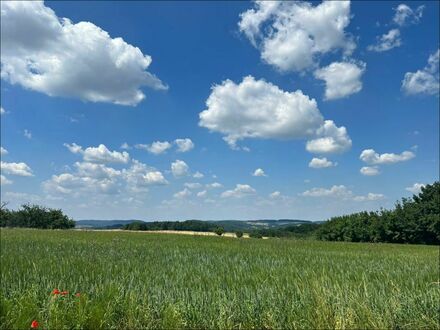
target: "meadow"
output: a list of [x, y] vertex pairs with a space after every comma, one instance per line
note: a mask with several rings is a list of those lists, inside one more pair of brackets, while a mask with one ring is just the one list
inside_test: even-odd
[[347, 328], [440, 329], [438, 316], [440, 295], [438, 272], [439, 253], [438, 246], [330, 242], [287, 239], [244, 239], [149, 233], [59, 230], [1, 229], [1, 329], [28, 329], [35, 319], [43, 329], [66, 329], [219, 328], [223, 329], [278, 328], [311, 328], [316, 329]]

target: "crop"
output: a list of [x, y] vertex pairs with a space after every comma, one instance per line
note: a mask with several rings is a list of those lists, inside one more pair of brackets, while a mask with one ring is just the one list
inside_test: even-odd
[[1, 229], [1, 256], [0, 329], [28, 329], [32, 325], [45, 329], [68, 329], [217, 328], [225, 329], [274, 328], [388, 328], [411, 329], [420, 328], [439, 329], [438, 316], [440, 294], [438, 274], [438, 246], [328, 242], [305, 240], [270, 239], [266, 240], [125, 232], [86, 232], [70, 230], [58, 231], [22, 229]]

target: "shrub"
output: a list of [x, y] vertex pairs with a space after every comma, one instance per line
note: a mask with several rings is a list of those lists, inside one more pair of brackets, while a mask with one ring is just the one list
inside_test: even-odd
[[214, 231], [217, 235], [222, 236], [220, 235], [224, 234], [225, 230], [224, 231], [223, 227], [218, 227], [214, 229]]
[[236, 231], [235, 234], [237, 238], [241, 238], [243, 236], [243, 232], [241, 231]]
[[260, 232], [256, 231], [252, 232], [251, 232], [249, 236], [252, 238], [259, 238], [259, 239], [263, 238], [263, 236]]

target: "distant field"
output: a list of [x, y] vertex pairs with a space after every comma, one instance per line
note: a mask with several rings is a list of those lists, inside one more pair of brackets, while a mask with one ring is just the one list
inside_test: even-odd
[[[83, 328], [124, 329], [157, 328], [278, 328], [350, 328], [439, 329], [438, 317], [440, 296], [438, 272], [439, 251], [437, 246], [343, 243], [271, 239], [267, 240], [226, 238], [183, 235], [150, 234], [130, 232], [96, 232], [1, 229], [1, 329], [28, 329], [33, 320], [38, 320], [40, 328], [61, 329]], [[52, 295], [54, 288], [70, 291], [65, 295]]]

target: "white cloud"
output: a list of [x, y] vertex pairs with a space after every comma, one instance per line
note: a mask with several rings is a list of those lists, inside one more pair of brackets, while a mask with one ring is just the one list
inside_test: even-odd
[[412, 186], [408, 187], [407, 187], [404, 189], [414, 194], [418, 194], [420, 193], [422, 188], [426, 186], [425, 184], [421, 183], [414, 183]]
[[118, 192], [118, 186], [116, 180], [107, 178], [102, 179], [98, 179], [90, 177], [85, 177], [69, 173], [61, 173], [63, 174], [53, 176], [42, 184], [45, 191], [54, 194], [72, 194], [77, 196], [85, 192], [94, 193], [113, 194]]
[[84, 151], [82, 147], [74, 143], [70, 144], [65, 143], [64, 146], [71, 152], [75, 154], [82, 154], [84, 161], [88, 162], [99, 163], [126, 163], [130, 160], [130, 156], [126, 151], [120, 152], [115, 151], [111, 151], [103, 144], [101, 144], [97, 147], [88, 147]]
[[136, 144], [134, 148], [147, 150], [149, 152], [156, 155], [164, 153], [173, 146], [167, 141], [162, 141], [164, 142], [158, 141], [154, 141], [151, 145], [141, 144]]
[[325, 100], [332, 100], [347, 97], [352, 94], [357, 93], [362, 90], [362, 85], [361, 78], [364, 72], [365, 72], [366, 64], [362, 62], [357, 63], [353, 62], [332, 62], [329, 66], [316, 70], [314, 73], [315, 78], [324, 80], [326, 85], [325, 94]]
[[199, 179], [199, 178], [203, 178], [204, 176], [202, 173], [197, 171], [197, 172], [193, 174], [193, 177]]
[[24, 162], [16, 163], [10, 163], [1, 161], [1, 171], [6, 173], [7, 174], [15, 175], [20, 176], [33, 176], [31, 168], [25, 163]]
[[131, 146], [126, 142], [125, 142], [119, 147], [122, 149], [127, 150], [131, 149]]
[[202, 198], [206, 197], [207, 196], [207, 192], [208, 191], [204, 190], [202, 191], [201, 191], [197, 193], [197, 197]]
[[322, 188], [313, 188], [302, 193], [302, 196], [311, 197], [325, 197], [336, 198], [344, 200], [351, 200], [359, 202], [370, 201], [375, 201], [380, 200], [385, 198], [384, 194], [369, 193], [364, 196], [361, 195], [357, 196], [353, 194], [353, 192], [343, 185], [333, 185], [330, 189]]
[[44, 93], [50, 96], [70, 97], [93, 102], [107, 102], [124, 105], [136, 105], [146, 97], [140, 88], [144, 86], [156, 89], [166, 89], [163, 83], [147, 70], [152, 61], [151, 57], [143, 54], [140, 49], [127, 43], [121, 38], [111, 38], [107, 32], [90, 22], [74, 23], [66, 18], [59, 18], [52, 9], [46, 7], [42, 1], [1, 1], [1, 38], [2, 42], [1, 59], [2, 68], [1, 77], [12, 84], [18, 84], [26, 88]]
[[342, 153], [346, 151], [351, 148], [352, 142], [350, 138], [347, 133], [346, 128], [342, 126], [338, 128], [332, 120], [326, 120], [322, 126], [316, 131], [317, 138], [309, 141], [306, 144], [306, 150], [312, 153], [323, 154]]
[[28, 139], [32, 139], [32, 133], [26, 129], [25, 128], [23, 135], [24, 133], [24, 136]]
[[416, 10], [411, 9], [410, 7], [405, 4], [401, 4], [396, 8], [395, 9], [395, 14], [393, 18], [394, 23], [395, 23], [400, 26], [401, 26], [420, 23], [419, 22], [423, 15], [424, 5], [418, 6]]
[[272, 199], [276, 199], [280, 197], [281, 197], [281, 192], [277, 191], [275, 191], [270, 194], [269, 195], [270, 198]]
[[206, 188], [210, 189], [214, 189], [223, 187], [224, 186], [220, 183], [216, 182], [210, 184], [206, 184]]
[[376, 166], [365, 166], [360, 169], [360, 173], [363, 175], [368, 176], [375, 176], [380, 174], [379, 168]]
[[138, 191], [144, 191], [146, 187], [156, 185], [165, 185], [169, 182], [166, 180], [161, 172], [140, 162], [134, 159], [129, 169], [122, 169], [122, 174], [128, 185], [130, 190], [135, 192]]
[[346, 198], [351, 197], [352, 193], [348, 188], [343, 185], [333, 185], [332, 187], [328, 189], [324, 188], [313, 188], [302, 193], [303, 196], [310, 197], [339, 197]]
[[367, 48], [369, 51], [382, 52], [390, 50], [396, 47], [402, 46], [401, 45], [400, 33], [399, 29], [391, 29], [389, 32], [377, 38], [376, 44], [368, 46]]
[[428, 61], [428, 65], [424, 68], [415, 72], [406, 72], [402, 84], [402, 88], [405, 93], [409, 95], [422, 94], [435, 95], [439, 93], [440, 86], [439, 81], [439, 64], [440, 50], [437, 50], [436, 53], [430, 55]]
[[291, 139], [309, 137], [313, 137], [323, 124], [323, 118], [317, 107], [316, 101], [303, 94], [300, 90], [293, 92], [286, 92], [274, 85], [263, 80], [256, 80], [251, 76], [246, 76], [241, 83], [237, 84], [230, 80], [226, 80], [222, 84], [214, 86], [210, 95], [206, 102], [207, 109], [199, 114], [200, 119], [199, 125], [207, 128], [211, 131], [219, 132], [225, 135], [224, 140], [233, 148], [237, 148], [237, 141], [247, 138], [278, 139]]
[[267, 176], [264, 171], [263, 169], [259, 168], [257, 168], [252, 175], [258, 177], [263, 177]]
[[240, 198], [255, 194], [256, 190], [249, 185], [245, 184], [237, 184], [235, 188], [231, 190], [224, 191], [221, 195], [222, 198], [227, 198], [231, 197], [236, 198]]
[[194, 144], [191, 139], [187, 138], [183, 139], [177, 139], [174, 141], [177, 146], [177, 152], [181, 152], [182, 153], [187, 152], [193, 149], [194, 148]]
[[199, 183], [185, 183], [184, 186], [190, 189], [197, 189], [202, 187], [203, 186]]
[[379, 154], [372, 149], [367, 149], [362, 151], [360, 158], [363, 161], [368, 164], [376, 165], [383, 164], [394, 164], [394, 163], [407, 161], [415, 157], [414, 153], [410, 151], [405, 151], [400, 154], [389, 153]]
[[12, 181], [7, 178], [3, 175], [0, 175], [0, 185], [8, 185], [13, 183]]
[[186, 188], [174, 194], [174, 197], [179, 199], [183, 199], [188, 197], [192, 195], [191, 191], [188, 189]]
[[308, 166], [311, 168], [315, 168], [316, 169], [332, 167], [337, 166], [337, 163], [327, 160], [327, 158], [323, 157], [325, 158], [314, 158], [310, 161]]
[[5, 148], [1, 147], [0, 148], [0, 154], [1, 156], [9, 154], [8, 153], [8, 152]]
[[180, 160], [176, 160], [171, 164], [171, 168], [172, 174], [176, 177], [180, 177], [185, 176], [189, 174], [189, 168], [187, 164], [184, 161]]
[[0, 115], [2, 115], [6, 114], [6, 112], [3, 107], [0, 107]]
[[77, 172], [79, 176], [95, 178], [96, 179], [112, 178], [121, 175], [121, 171], [108, 167], [102, 164], [91, 163], [87, 162], [77, 162], [73, 165], [75, 165]]
[[341, 48], [346, 55], [354, 51], [355, 45], [351, 38], [344, 31], [350, 21], [350, 1], [327, 1], [315, 6], [307, 2], [279, 1], [256, 1], [254, 8], [248, 10], [240, 15], [239, 30], [244, 33], [254, 46], [260, 50], [262, 59], [282, 71], [301, 71], [315, 65], [318, 56]]
[[361, 202], [368, 201], [374, 201], [386, 199], [384, 198], [386, 197], [382, 194], [369, 193], [365, 196], [356, 196], [352, 199], [355, 201]]

